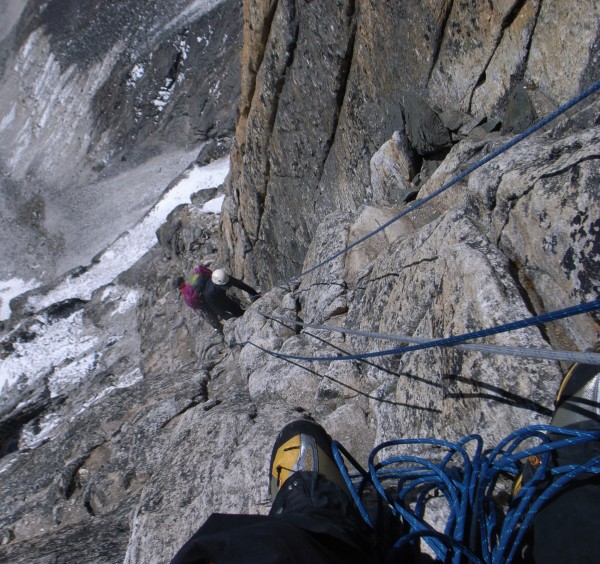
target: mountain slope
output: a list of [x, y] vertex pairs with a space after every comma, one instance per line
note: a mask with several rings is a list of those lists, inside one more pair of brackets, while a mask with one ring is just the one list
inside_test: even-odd
[[[291, 278], [339, 252], [438, 189], [599, 76], [591, 55], [597, 38], [597, 7], [585, 2], [565, 16], [556, 1], [478, 3], [468, 17], [456, 2], [394, 3], [376, 9], [366, 2], [341, 2], [325, 13], [322, 3], [245, 1], [239, 116], [221, 220], [201, 210], [216, 191], [202, 191], [172, 212], [157, 231], [158, 244], [114, 279], [104, 279], [86, 293], [69, 292], [103, 260], [13, 302], [15, 315], [5, 326], [0, 371], [41, 344], [54, 328], [66, 338], [45, 350], [65, 353], [37, 366], [35, 379], [26, 367], [0, 405], [0, 485], [5, 502], [0, 513], [1, 556], [11, 561], [167, 562], [211, 512], [269, 512], [267, 468], [272, 441], [283, 424], [298, 417], [314, 417], [363, 464], [375, 443], [400, 437], [425, 436], [454, 439], [477, 431], [489, 446], [522, 425], [547, 422], [566, 363], [448, 347], [355, 360], [313, 360], [392, 349], [400, 343], [355, 331], [429, 339], [461, 334], [596, 299], [600, 291], [598, 158], [600, 154], [599, 103], [595, 95], [386, 229], [297, 280]], [[175, 281], [201, 260], [216, 267], [225, 264], [263, 292], [242, 317], [225, 322], [222, 334], [182, 304]], [[485, 338], [485, 344], [541, 350], [586, 350], [600, 337], [598, 312]], [[552, 38], [577, 34], [583, 39], [563, 56]], [[295, 360], [273, 355], [306, 356], [310, 360]]]

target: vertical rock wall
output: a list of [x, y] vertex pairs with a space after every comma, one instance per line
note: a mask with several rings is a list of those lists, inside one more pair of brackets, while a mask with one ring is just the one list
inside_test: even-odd
[[587, 0], [570, 9], [560, 1], [517, 0], [494, 3], [441, 1], [375, 3], [358, 0], [331, 3], [294, 1], [265, 2], [245, 1], [245, 46], [242, 58], [242, 93], [236, 143], [232, 156], [232, 171], [222, 230], [226, 246], [222, 256], [229, 256], [235, 273], [269, 284], [300, 272], [308, 245], [320, 220], [334, 210], [352, 210], [373, 200], [369, 169], [370, 158], [395, 130], [408, 134], [417, 170], [426, 178], [446, 152], [459, 139], [458, 128], [473, 118], [478, 123], [487, 121], [489, 129], [521, 130], [537, 115], [541, 116], [600, 76], [599, 66], [595, 56], [600, 18], [597, 3]]

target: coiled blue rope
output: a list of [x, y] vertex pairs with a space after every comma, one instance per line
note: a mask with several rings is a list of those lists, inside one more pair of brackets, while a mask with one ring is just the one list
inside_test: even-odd
[[[385, 442], [377, 446], [369, 456], [368, 471], [362, 468], [338, 442], [333, 445], [334, 457], [365, 521], [373, 528], [373, 523], [363, 502], [364, 492], [370, 485], [409, 528], [409, 533], [396, 540], [396, 548], [422, 538], [441, 560], [459, 562], [462, 555], [473, 562], [496, 564], [511, 562], [520, 546], [539, 509], [568, 484], [584, 474], [600, 475], [600, 455], [580, 465], [553, 466], [551, 454], [561, 449], [591, 441], [600, 441], [600, 431], [586, 431], [560, 428], [544, 425], [536, 425], [521, 429], [509, 435], [487, 454], [483, 450], [483, 439], [478, 435], [471, 435], [456, 443], [432, 439], [405, 439]], [[525, 482], [514, 496], [508, 508], [504, 511], [493, 497], [498, 491], [498, 481], [501, 476], [516, 478], [520, 473], [521, 461], [535, 455], [541, 461], [531, 479]], [[436, 530], [424, 520], [425, 498], [433, 490], [445, 498], [448, 508], [447, 524], [443, 533]], [[388, 449], [397, 449], [414, 445], [446, 449], [446, 454], [434, 460], [412, 455], [395, 454], [374, 463]], [[351, 478], [343, 458], [349, 461], [356, 472]], [[534, 445], [523, 449], [525, 443]]]

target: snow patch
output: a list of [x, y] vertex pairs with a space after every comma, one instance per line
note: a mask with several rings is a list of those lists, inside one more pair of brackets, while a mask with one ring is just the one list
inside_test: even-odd
[[186, 21], [192, 17], [197, 18], [202, 14], [207, 13], [220, 4], [224, 2], [224, 0], [196, 0], [184, 9], [174, 18], [166, 24], [161, 24], [161, 29], [154, 28], [150, 33], [157, 33], [162, 30], [169, 29], [180, 26], [182, 22]]
[[12, 458], [6, 457], [5, 456], [2, 460], [3, 467], [0, 468], [0, 474], [1, 474], [7, 471], [17, 462], [18, 458], [17, 456], [13, 456]]
[[143, 375], [140, 368], [136, 368], [125, 375], [120, 376], [118, 380], [115, 384], [115, 387], [119, 389], [123, 389], [131, 387], [143, 379]]
[[182, 57], [183, 60], [186, 60], [188, 55], [188, 50], [189, 48], [185, 40], [181, 40], [179, 44], [179, 47]]
[[122, 314], [132, 308], [136, 306], [138, 302], [140, 297], [140, 293], [136, 290], [132, 290], [119, 300], [118, 303], [119, 304], [117, 309], [110, 314], [113, 316], [116, 314]]
[[49, 379], [48, 386], [52, 399], [65, 392], [74, 385], [84, 380], [95, 367], [98, 355], [94, 352], [74, 361], [66, 360], [66, 365], [60, 368], [55, 370]]
[[27, 303], [37, 311], [55, 303], [74, 298], [89, 300], [95, 290], [112, 282], [118, 275], [132, 267], [156, 242], [156, 231], [165, 221], [170, 212], [181, 204], [191, 203], [190, 197], [198, 191], [220, 186], [224, 181], [229, 171], [229, 157], [224, 157], [204, 167], [194, 166], [185, 177], [166, 193], [161, 200], [147, 215], [143, 221], [117, 239], [100, 258], [98, 262], [94, 264], [84, 273], [76, 277], [69, 277], [45, 295], [31, 297]]
[[0, 130], [4, 130], [5, 129], [15, 120], [16, 114], [16, 103], [13, 103], [9, 112], [9, 113], [4, 116], [0, 122]]
[[43, 443], [50, 435], [52, 430], [60, 424], [62, 420], [56, 413], [50, 413], [42, 418], [39, 424], [39, 430], [35, 431], [28, 428], [23, 430], [20, 441], [19, 448], [20, 449], [30, 448], [29, 449], [35, 448]]
[[135, 64], [129, 74], [129, 78], [127, 81], [127, 86], [134, 87], [139, 79], [143, 77], [145, 70], [143, 65], [138, 63], [139, 64]]
[[220, 196], [211, 200], [210, 200], [203, 205], [201, 212], [206, 213], [220, 214], [221, 212], [225, 196]]
[[[83, 312], [79, 311], [72, 314], [68, 317], [48, 325], [46, 319], [40, 317], [40, 323], [33, 326], [28, 330], [36, 337], [28, 342], [14, 342], [14, 351], [0, 363], [0, 390], [5, 391], [21, 379], [31, 382], [45, 375], [52, 374], [55, 367], [63, 367], [54, 373], [54, 377], [61, 379], [63, 370], [67, 370], [67, 362], [72, 363], [74, 359], [81, 359], [98, 343], [99, 339], [89, 333], [89, 329], [84, 329]], [[85, 363], [79, 366], [84, 367]]]
[[135, 368], [134, 370], [126, 374], [120, 376], [114, 385], [110, 385], [93, 398], [84, 403], [77, 413], [70, 418], [70, 422], [73, 422], [77, 416], [83, 413], [102, 399], [117, 389], [123, 389], [131, 387], [143, 379], [143, 374], [139, 368]]
[[171, 88], [174, 81], [171, 79], [166, 79], [165, 84], [160, 90], [156, 99], [152, 101], [152, 104], [156, 106], [161, 113], [171, 97], [172, 93]]
[[11, 314], [10, 305], [10, 301], [15, 297], [21, 294], [37, 287], [38, 283], [35, 279], [26, 282], [18, 278], [14, 278], [10, 280], [0, 281], [0, 320], [8, 320]]

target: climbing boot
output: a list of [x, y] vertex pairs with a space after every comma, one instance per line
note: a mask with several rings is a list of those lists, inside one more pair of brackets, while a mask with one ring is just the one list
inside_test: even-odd
[[270, 467], [270, 493], [273, 501], [288, 478], [297, 472], [308, 472], [315, 473], [326, 478], [348, 494], [348, 489], [334, 459], [331, 446], [333, 440], [322, 427], [311, 420], [297, 420], [285, 426], [280, 432], [275, 442], [272, 453]]
[[[566, 428], [586, 430], [600, 430], [600, 366], [580, 363], [574, 363], [563, 378], [555, 399], [555, 409], [551, 422], [551, 426]], [[598, 446], [595, 442], [564, 448], [554, 454], [554, 465], [575, 464], [584, 463], [596, 454]], [[513, 497], [518, 493], [523, 485], [532, 479], [535, 472], [542, 462], [540, 457], [532, 454], [524, 463], [523, 468], [513, 485]], [[562, 438], [551, 433], [549, 437], [554, 440], [558, 440]], [[594, 353], [600, 351], [600, 344], [593, 349]]]
[[[566, 374], [559, 388], [555, 401], [555, 411], [550, 425], [559, 427], [591, 430], [592, 429], [600, 429], [600, 366], [587, 364], [575, 363]], [[596, 345], [594, 352], [600, 352], [600, 345]]]
[[[533, 521], [532, 556], [535, 562], [542, 562], [550, 564], [562, 562], [596, 562], [600, 551], [600, 538], [597, 533], [597, 525], [600, 520], [600, 475], [591, 469], [571, 481], [552, 497], [537, 513]], [[564, 377], [556, 397], [554, 415], [551, 422], [554, 427], [591, 431], [600, 431], [600, 366], [575, 363]], [[556, 449], [552, 454], [552, 467], [576, 466], [587, 463], [600, 455], [600, 440], [591, 440], [583, 443]], [[549, 433], [550, 440], [560, 440], [565, 436]], [[597, 345], [595, 351], [600, 350]]]

